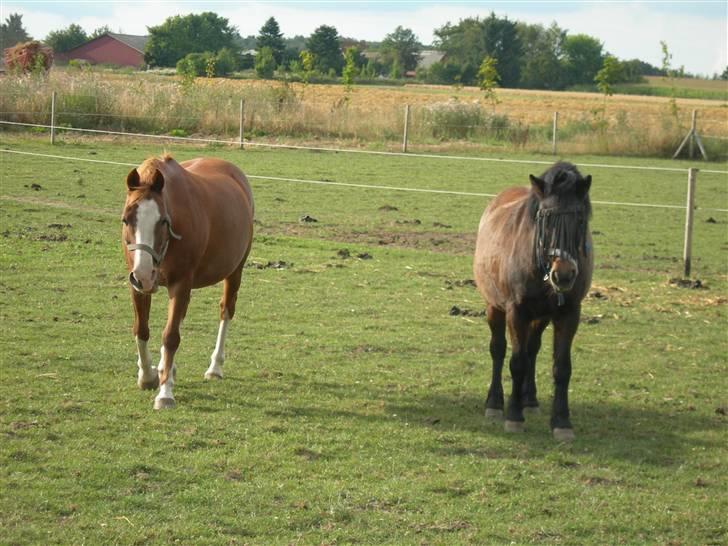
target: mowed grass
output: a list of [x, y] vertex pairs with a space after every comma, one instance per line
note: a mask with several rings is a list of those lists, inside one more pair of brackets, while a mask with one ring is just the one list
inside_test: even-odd
[[[573, 353], [574, 369], [570, 399], [577, 439], [571, 446], [554, 443], [547, 428], [550, 393], [550, 343], [545, 343], [537, 373], [543, 413], [527, 416], [527, 433], [515, 437], [483, 419], [483, 404], [490, 371], [487, 325], [481, 316], [449, 316], [452, 305], [475, 313], [484, 307], [470, 283], [473, 237], [487, 198], [316, 185], [251, 178], [256, 200], [257, 233], [229, 338], [224, 381], [211, 383], [202, 380], [216, 336], [220, 286], [196, 291], [184, 325], [178, 359], [177, 410], [153, 412], [153, 393], [137, 390], [132, 318], [119, 237], [125, 175], [131, 167], [0, 153], [0, 317], [2, 321], [0, 401], [0, 520], [3, 544], [334, 544], [529, 544], [722, 544], [726, 542], [726, 364], [728, 213], [700, 208], [696, 215], [693, 274], [707, 289], [684, 289], [668, 282], [680, 274], [684, 210], [596, 205], [592, 224], [598, 264]], [[178, 160], [210, 154], [232, 160], [251, 175], [493, 194], [544, 170], [545, 166], [284, 151], [167, 146]], [[594, 200], [683, 205], [686, 174], [592, 168]], [[1, 135], [0, 148], [135, 164], [166, 149], [157, 143], [71, 142], [52, 147], [39, 140]], [[728, 209], [725, 175], [699, 173], [697, 201], [703, 207]], [[152, 346], [158, 351], [167, 300], [161, 292], [153, 301]], [[576, 157], [574, 163], [625, 163], [645, 167], [645, 161]], [[661, 167], [687, 166], [681, 163], [651, 161]], [[298, 222], [307, 213], [319, 222]], [[285, 261], [282, 270], [265, 265]]]

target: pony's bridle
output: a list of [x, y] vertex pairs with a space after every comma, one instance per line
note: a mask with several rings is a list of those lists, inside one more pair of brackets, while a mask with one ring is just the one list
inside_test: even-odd
[[[578, 262], [575, 255], [578, 251], [579, 241], [573, 240], [573, 236], [566, 232], [564, 217], [584, 214], [584, 209], [574, 208], [561, 210], [554, 208], [538, 209], [536, 215], [535, 252], [537, 265], [543, 274], [543, 280], [549, 283], [557, 297], [559, 307], [565, 303], [564, 294], [572, 289], [579, 273]], [[575, 273], [569, 284], [565, 287], [560, 286], [554, 277], [553, 258], [558, 258], [563, 261], [567, 261], [575, 268]], [[549, 244], [554, 246], [547, 246], [546, 238], [549, 232], [556, 235], [549, 237]], [[588, 251], [585, 237], [583, 237], [585, 255]]]
[[171, 226], [171, 219], [168, 212], [162, 220], [162, 222], [167, 226], [168, 232], [170, 237], [168, 237], [162, 246], [160, 252], [157, 252], [152, 246], [141, 243], [126, 244], [129, 251], [141, 250], [151, 255], [154, 265], [158, 267], [163, 261], [168, 249], [170, 238], [181, 240], [182, 237], [174, 232]]

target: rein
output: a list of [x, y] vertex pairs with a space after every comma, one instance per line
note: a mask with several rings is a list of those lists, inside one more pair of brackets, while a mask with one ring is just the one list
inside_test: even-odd
[[154, 265], [158, 267], [165, 258], [171, 237], [180, 241], [182, 237], [173, 231], [171, 225], [171, 218], [167, 213], [162, 221], [166, 224], [170, 238], [167, 239], [163, 245], [161, 251], [158, 253], [152, 246], [141, 243], [127, 244], [127, 248], [131, 251], [140, 250], [144, 251], [151, 255]]

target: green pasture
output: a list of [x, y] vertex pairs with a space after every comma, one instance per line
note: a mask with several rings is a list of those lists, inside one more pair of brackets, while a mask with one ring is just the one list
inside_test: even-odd
[[[594, 204], [593, 228], [597, 267], [573, 353], [574, 368], [570, 398], [576, 441], [570, 445], [554, 443], [547, 426], [551, 391], [549, 343], [544, 345], [537, 374], [543, 412], [528, 416], [524, 435], [509, 435], [482, 417], [490, 373], [483, 305], [470, 283], [473, 240], [487, 197], [334, 186], [257, 178], [271, 177], [491, 194], [543, 171], [544, 165], [257, 149], [241, 150], [143, 142], [70, 140], [52, 146], [36, 138], [0, 133], [0, 149], [133, 164], [168, 150], [179, 160], [210, 154], [233, 161], [250, 175], [256, 201], [256, 236], [226, 348], [225, 380], [203, 381], [217, 331], [219, 286], [196, 291], [181, 332], [175, 411], [152, 411], [154, 393], [136, 388], [136, 350], [131, 331], [132, 315], [119, 237], [125, 177], [130, 167], [0, 152], [0, 469], [0, 544], [726, 544], [728, 412], [728, 212], [728, 182], [726, 174], [698, 174], [692, 287], [679, 287], [685, 210]], [[687, 173], [596, 168], [581, 169], [593, 175], [592, 200], [683, 206]], [[569, 156], [572, 162], [687, 168], [686, 162]], [[167, 298], [160, 292], [152, 306], [152, 350], [158, 351]], [[550, 161], [548, 156], [508, 156], [502, 159]], [[450, 315], [454, 305], [466, 314]]]

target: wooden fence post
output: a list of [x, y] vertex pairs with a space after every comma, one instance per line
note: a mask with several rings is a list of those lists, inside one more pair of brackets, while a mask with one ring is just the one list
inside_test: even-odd
[[693, 224], [695, 201], [695, 193], [696, 181], [698, 169], [694, 168], [690, 168], [688, 172], [688, 180], [687, 203], [683, 256], [684, 260], [684, 277], [689, 278], [691, 270], [691, 262], [692, 240]]
[[55, 142], [55, 122], [56, 100], [56, 91], [53, 91], [51, 98], [51, 108], [50, 131], [50, 142], [52, 146]]
[[552, 141], [552, 155], [557, 155], [557, 143], [558, 121], [559, 113], [554, 111], [553, 118]]
[[[697, 110], [694, 109], [692, 112], [691, 123], [691, 132], [694, 136], [696, 133], [696, 126]], [[690, 138], [688, 143], [689, 147], [689, 158], [693, 160], [694, 154], [694, 138]]]
[[408, 130], [410, 111], [410, 106], [408, 103], [405, 107], [404, 128], [403, 141], [402, 148], [402, 152], [405, 153], [407, 152], [408, 138]]
[[240, 99], [239, 120], [239, 148], [242, 150], [244, 146], [244, 134], [243, 130], [244, 120], [244, 99]]

